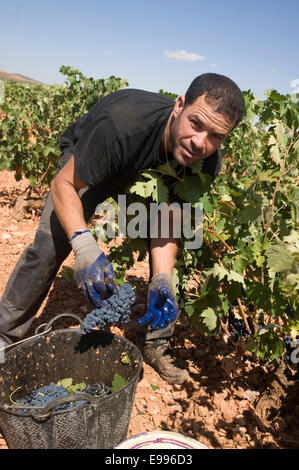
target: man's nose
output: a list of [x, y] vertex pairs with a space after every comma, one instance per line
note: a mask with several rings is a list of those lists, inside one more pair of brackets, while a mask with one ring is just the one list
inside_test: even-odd
[[191, 142], [193, 149], [194, 150], [203, 150], [206, 148], [208, 133], [203, 131], [204, 132], [198, 132], [197, 134], [192, 137]]

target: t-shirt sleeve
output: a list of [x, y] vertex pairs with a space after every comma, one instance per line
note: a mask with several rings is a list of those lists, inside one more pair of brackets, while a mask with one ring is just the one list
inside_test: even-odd
[[122, 153], [117, 134], [111, 121], [106, 117], [95, 125], [92, 123], [85, 128], [76, 144], [74, 148], [75, 172], [81, 181], [90, 187], [98, 186], [107, 181], [112, 176], [116, 175], [120, 169], [122, 158]]
[[73, 123], [69, 125], [65, 131], [63, 133], [60, 138], [60, 148], [62, 152], [67, 149], [70, 149], [70, 151], [73, 151], [74, 145], [74, 136], [75, 122], [73, 122]]

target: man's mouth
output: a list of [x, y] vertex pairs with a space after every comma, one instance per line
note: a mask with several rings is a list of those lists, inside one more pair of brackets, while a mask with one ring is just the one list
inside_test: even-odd
[[201, 156], [192, 152], [184, 147], [183, 148], [183, 152], [186, 158], [189, 159], [197, 159], [201, 158]]

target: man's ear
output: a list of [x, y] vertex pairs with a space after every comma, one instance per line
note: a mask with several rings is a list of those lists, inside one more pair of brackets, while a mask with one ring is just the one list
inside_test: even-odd
[[174, 109], [174, 114], [176, 118], [182, 111], [184, 107], [185, 101], [185, 96], [179, 96], [176, 101]]

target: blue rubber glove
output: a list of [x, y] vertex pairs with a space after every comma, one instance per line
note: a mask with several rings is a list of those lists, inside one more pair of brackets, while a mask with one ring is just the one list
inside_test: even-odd
[[151, 322], [150, 325], [151, 328], [165, 328], [169, 322], [176, 320], [178, 313], [178, 308], [172, 286], [172, 276], [166, 273], [162, 273], [154, 276], [149, 286], [148, 297], [148, 306], [146, 314], [137, 321], [141, 325]]
[[82, 288], [85, 296], [94, 306], [99, 307], [102, 305], [102, 301], [113, 294], [113, 285], [115, 282], [115, 274], [112, 265], [100, 248], [97, 242], [89, 230], [79, 234], [70, 240], [75, 256], [75, 263], [74, 276], [78, 286]]

